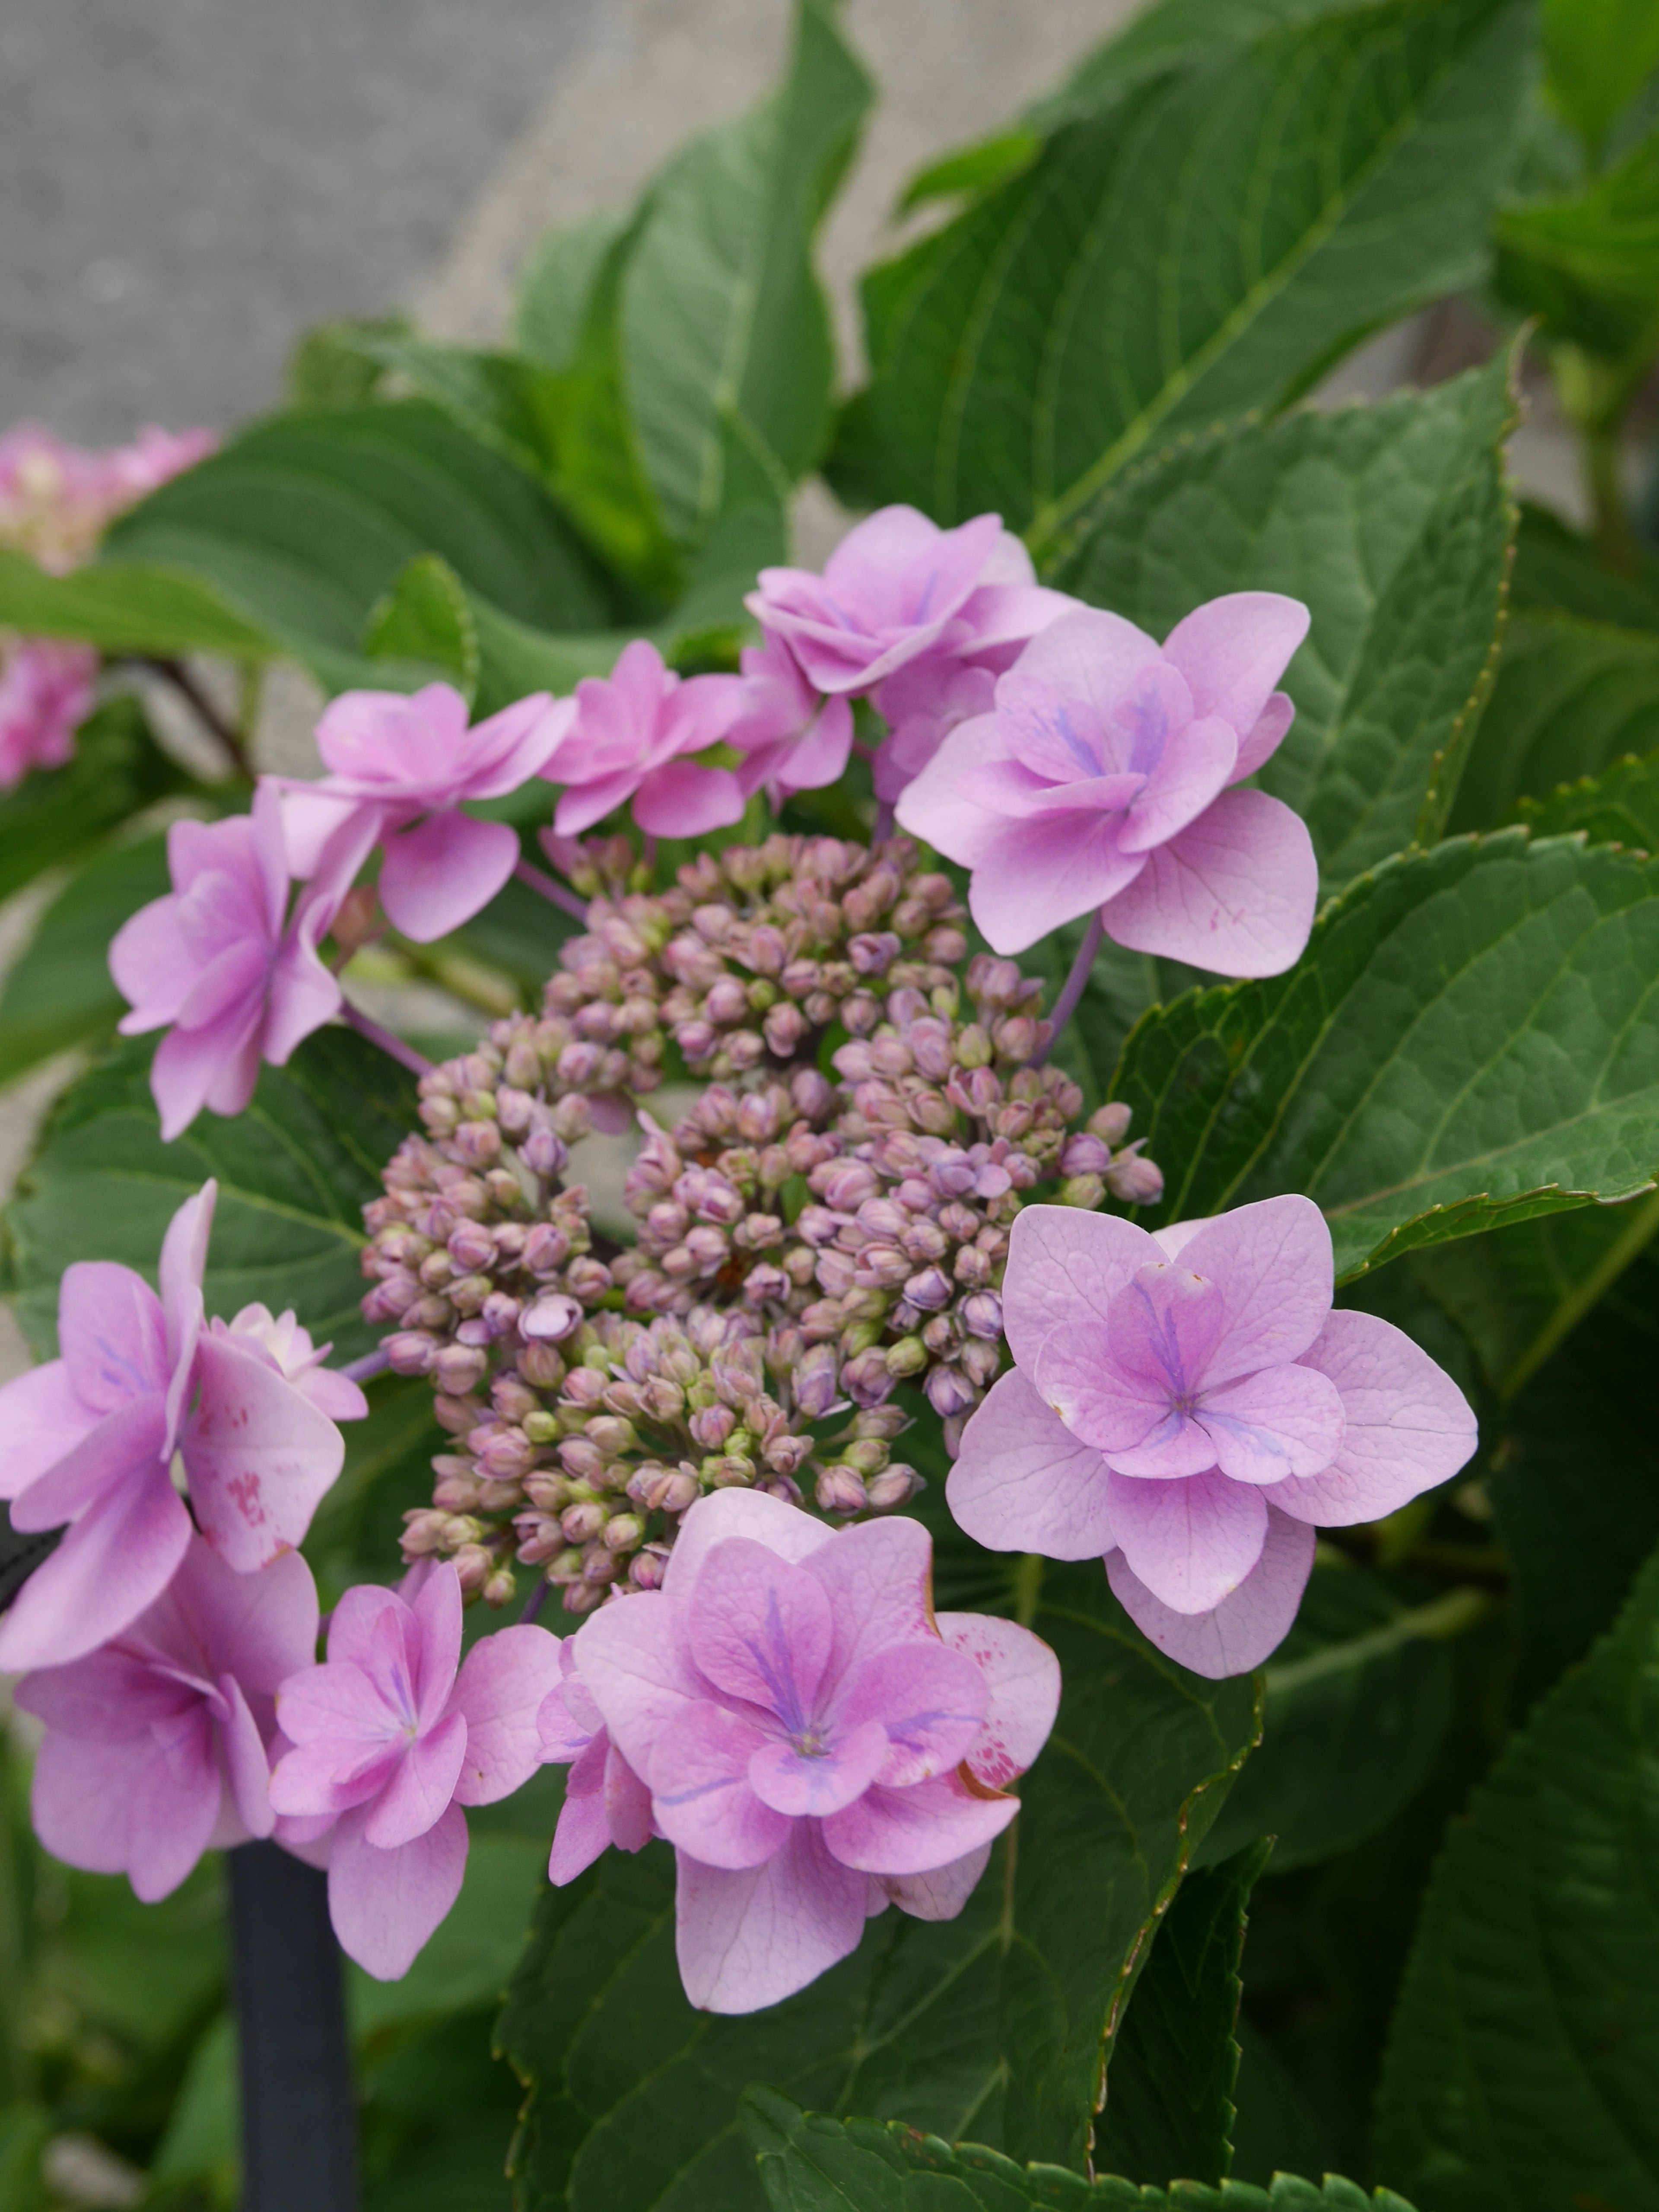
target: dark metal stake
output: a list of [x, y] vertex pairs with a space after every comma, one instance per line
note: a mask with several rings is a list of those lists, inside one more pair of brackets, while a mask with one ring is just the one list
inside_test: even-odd
[[357, 2212], [356, 2114], [338, 1948], [328, 1917], [326, 1875], [268, 1842], [255, 1842], [230, 1851], [234, 1995], [239, 2029], [244, 2167], [241, 2212]]

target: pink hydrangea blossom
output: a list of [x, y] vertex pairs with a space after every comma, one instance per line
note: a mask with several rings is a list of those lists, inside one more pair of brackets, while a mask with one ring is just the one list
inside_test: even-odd
[[787, 567], [763, 569], [746, 605], [767, 634], [785, 642], [810, 684], [825, 695], [868, 692], [926, 654], [948, 660], [980, 653], [994, 665], [1000, 651], [1024, 644], [1067, 602], [1036, 585], [1028, 556], [994, 514], [945, 531], [910, 507], [891, 506], [872, 514], [854, 528], [831, 554], [822, 575]]
[[253, 1572], [297, 1544], [343, 1462], [343, 1445], [333, 1419], [285, 1377], [269, 1350], [240, 1333], [204, 1328], [201, 1280], [217, 1188], [210, 1181], [173, 1216], [161, 1253], [160, 1297], [132, 1269], [111, 1262], [76, 1262], [64, 1272], [58, 1304], [59, 1357], [0, 1389], [0, 1425], [8, 1439], [0, 1480], [15, 1527], [32, 1533], [68, 1525], [58, 1547], [36, 1568], [0, 1623], [0, 1669], [59, 1666], [77, 1659], [125, 1631], [169, 1583], [191, 1540], [191, 1521], [170, 1474], [177, 1449], [199, 1531], [233, 1571]]
[[289, 878], [279, 793], [267, 784], [256, 793], [251, 814], [215, 823], [175, 822], [167, 833], [172, 892], [139, 909], [118, 932], [110, 946], [110, 972], [132, 1008], [118, 1025], [125, 1035], [169, 1026], [152, 1062], [151, 1084], [167, 1140], [179, 1135], [205, 1105], [222, 1115], [240, 1113], [252, 1097], [262, 1060], [281, 1066], [302, 1039], [337, 1013], [341, 990], [317, 950], [355, 873], [354, 854], [336, 847], [288, 916]]
[[992, 711], [957, 726], [897, 805], [901, 824], [972, 871], [969, 908], [990, 944], [1001, 953], [1018, 951], [1066, 922], [1097, 908], [1107, 933], [1121, 945], [1240, 977], [1276, 974], [1294, 963], [1306, 944], [1317, 892], [1317, 867], [1306, 828], [1291, 809], [1261, 791], [1232, 788], [1270, 757], [1291, 725], [1291, 702], [1273, 687], [1309, 627], [1306, 607], [1279, 594], [1243, 592], [1206, 603], [1175, 627], [1163, 647], [1119, 616], [1088, 609], [1067, 614], [1042, 629], [996, 684]]
[[316, 727], [319, 750], [330, 774], [317, 781], [281, 780], [288, 843], [294, 874], [313, 879], [329, 865], [346, 867], [348, 883], [377, 842], [384, 846], [378, 893], [387, 917], [407, 938], [425, 944], [447, 933], [476, 914], [501, 890], [520, 857], [517, 832], [505, 823], [479, 820], [460, 811], [462, 804], [504, 797], [540, 771], [558, 740], [564, 718], [547, 693], [532, 695], [471, 727], [465, 700], [450, 685], [437, 682], [408, 696], [393, 692], [347, 691], [331, 702]]
[[1042, 1748], [1058, 1707], [1059, 1668], [1041, 1641], [1009, 1622], [930, 1613], [931, 1540], [918, 1522], [875, 1521], [839, 1531], [766, 1494], [734, 1489], [708, 1494], [687, 1511], [660, 1589], [614, 1601], [590, 1617], [574, 1640], [575, 1683], [568, 1675], [542, 1722], [550, 1754], [587, 1766], [556, 1838], [553, 1871], [567, 1880], [609, 1839], [637, 1849], [650, 1826], [678, 1850], [678, 1959], [691, 2002], [721, 2013], [751, 2011], [792, 1994], [855, 1948], [866, 1917], [891, 1901], [923, 1918], [959, 1912], [1018, 1803], [1005, 1787]]
[[785, 645], [769, 636], [758, 647], [745, 647], [740, 657], [743, 691], [740, 712], [727, 733], [728, 743], [745, 757], [737, 772], [744, 795], [763, 787], [775, 811], [790, 793], [833, 785], [844, 772], [854, 741], [852, 704], [845, 696], [824, 698], [809, 684]]
[[469, 1846], [464, 1806], [492, 1803], [521, 1786], [542, 1759], [537, 1715], [559, 1676], [559, 1643], [544, 1629], [520, 1623], [479, 1639], [459, 1666], [463, 1603], [457, 1571], [447, 1561], [422, 1577], [410, 1602], [393, 1590], [363, 1585], [347, 1591], [331, 1619], [326, 1662], [294, 1674], [277, 1690], [277, 1722], [289, 1744], [272, 1772], [270, 1799], [277, 1813], [308, 1821], [333, 1820], [328, 1864], [331, 1917], [343, 1948], [374, 1977], [392, 1980], [404, 1974], [459, 1894]]
[[0, 436], [0, 544], [27, 553], [52, 574], [64, 574], [91, 556], [102, 533], [116, 515], [213, 451], [218, 442], [214, 433], [200, 428], [173, 434], [149, 426], [131, 444], [103, 453], [72, 447], [43, 425], [23, 422]]
[[365, 1418], [368, 1406], [360, 1386], [348, 1376], [322, 1364], [333, 1347], [328, 1343], [317, 1347], [291, 1309], [275, 1317], [261, 1302], [241, 1308], [228, 1323], [215, 1316], [207, 1325], [210, 1334], [261, 1359], [289, 1382], [326, 1418], [335, 1422]]
[[1069, 1559], [1103, 1554], [1117, 1598], [1155, 1644], [1195, 1672], [1216, 1678], [1257, 1665], [1288, 1632], [1313, 1559], [1315, 1527], [1376, 1520], [1454, 1474], [1476, 1447], [1475, 1417], [1457, 1387], [1407, 1336], [1377, 1316], [1332, 1309], [1333, 1247], [1322, 1214], [1307, 1198], [1287, 1194], [1151, 1234], [1120, 1218], [1054, 1206], [1025, 1208], [1013, 1227], [1002, 1293], [1006, 1337], [1016, 1360], [968, 1424], [946, 1494], [956, 1520], [981, 1544]]
[[318, 1603], [310, 1571], [298, 1553], [287, 1553], [258, 1574], [235, 1574], [200, 1537], [191, 1536], [169, 1587], [114, 1639], [82, 1659], [28, 1674], [15, 1690], [16, 1703], [47, 1724], [33, 1770], [31, 1809], [41, 1844], [69, 1864], [98, 1873], [125, 1873], [140, 1899], [153, 1902], [177, 1888], [208, 1847], [224, 1848], [273, 1833], [277, 1819], [270, 1803], [268, 1750], [276, 1732], [274, 1694], [280, 1681], [312, 1662], [318, 1630]]
[[583, 678], [572, 701], [560, 702], [565, 716], [556, 750], [542, 771], [548, 781], [565, 786], [556, 811], [554, 829], [559, 837], [577, 836], [630, 799], [635, 822], [648, 836], [692, 836], [738, 821], [744, 811], [745, 790], [731, 768], [701, 764], [691, 757], [726, 738], [745, 703], [743, 678], [716, 673], [681, 679], [648, 641], [635, 640], [623, 650], [610, 677]]
[[23, 637], [0, 645], [0, 793], [14, 788], [30, 769], [61, 767], [73, 757], [76, 728], [90, 712], [95, 700], [100, 658], [95, 649], [65, 640]]

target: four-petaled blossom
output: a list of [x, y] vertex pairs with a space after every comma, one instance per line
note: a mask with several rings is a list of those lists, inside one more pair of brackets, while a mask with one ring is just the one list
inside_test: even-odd
[[64, 640], [23, 637], [0, 645], [0, 793], [13, 788], [30, 769], [61, 767], [73, 756], [76, 731], [93, 708], [100, 659], [95, 649]]
[[1287, 1194], [1150, 1234], [1120, 1218], [1042, 1205], [1024, 1210], [1013, 1226], [1002, 1295], [1006, 1336], [1016, 1361], [968, 1425], [946, 1494], [957, 1522], [981, 1544], [1069, 1559], [1103, 1554], [1113, 1590], [1146, 1635], [1183, 1665], [1212, 1678], [1249, 1670], [1276, 1646], [1291, 1626], [1313, 1559], [1315, 1528], [1376, 1520], [1455, 1474], [1476, 1446], [1475, 1417], [1452, 1380], [1401, 1330], [1368, 1313], [1333, 1310], [1330, 1232], [1311, 1200]]
[[[925, 1919], [951, 1917], [961, 1909], [1018, 1802], [1004, 1787], [1041, 1749], [1058, 1708], [1059, 1668], [1041, 1641], [1011, 1623], [930, 1611], [931, 1539], [918, 1522], [876, 1521], [840, 1531], [763, 1493], [733, 1490], [710, 1493], [687, 1511], [660, 1589], [627, 1597], [592, 1615], [576, 1637], [574, 1659], [591, 1710], [565, 1685], [549, 1726], [550, 1756], [568, 1758], [587, 1713], [605, 1724], [606, 1781], [613, 1752], [649, 1793], [651, 1821], [678, 1849], [678, 1960], [691, 2002], [721, 2013], [754, 2010], [794, 1992], [856, 1947], [866, 1918], [890, 1901]], [[602, 1842], [589, 1788], [573, 1808], [578, 1835], [561, 1833], [565, 1878]], [[644, 1811], [618, 1776], [602, 1811], [607, 1832], [632, 1849]]]
[[1289, 807], [1257, 789], [1231, 789], [1268, 759], [1289, 728], [1294, 708], [1275, 684], [1308, 629], [1307, 608], [1277, 593], [1240, 592], [1206, 603], [1176, 626], [1162, 647], [1121, 617], [1087, 609], [1067, 614], [1042, 629], [996, 685], [992, 711], [957, 726], [897, 805], [900, 824], [972, 871], [969, 908], [993, 947], [1010, 954], [1093, 908], [1118, 944], [1240, 977], [1276, 974], [1293, 963], [1307, 942], [1317, 892], [1317, 868], [1307, 828]]
[[845, 769], [854, 738], [852, 704], [845, 696], [823, 697], [809, 684], [785, 645], [769, 636], [758, 647], [744, 647], [740, 657], [743, 690], [739, 713], [726, 735], [730, 744], [745, 757], [736, 772], [744, 795], [763, 788], [775, 810], [792, 792], [822, 787], [836, 782]]
[[294, 873], [319, 879], [331, 866], [343, 870], [346, 886], [377, 842], [384, 847], [378, 889], [382, 907], [395, 927], [416, 942], [428, 943], [459, 927], [495, 896], [511, 876], [520, 854], [517, 833], [507, 824], [479, 820], [459, 811], [463, 802], [494, 799], [514, 791], [542, 769], [559, 737], [562, 716], [547, 693], [532, 695], [470, 728], [465, 700], [452, 686], [436, 682], [411, 695], [368, 691], [344, 692], [331, 702], [316, 726], [319, 750], [329, 774], [315, 782], [282, 779], [285, 824]]
[[541, 771], [548, 781], [565, 786], [555, 814], [555, 832], [561, 836], [578, 836], [631, 799], [634, 821], [647, 836], [692, 836], [740, 820], [744, 806], [744, 789], [730, 768], [702, 764], [690, 757], [726, 738], [744, 704], [743, 678], [718, 673], [680, 678], [648, 641], [637, 639], [623, 648], [609, 678], [584, 678], [572, 700], [559, 702], [562, 729], [556, 750]]
[[160, 1255], [161, 1297], [134, 1271], [113, 1262], [76, 1262], [63, 1274], [58, 1324], [61, 1356], [0, 1389], [0, 1430], [7, 1437], [0, 1486], [16, 1528], [40, 1532], [70, 1524], [58, 1547], [37, 1567], [0, 1623], [0, 1669], [57, 1666], [77, 1659], [127, 1628], [167, 1586], [191, 1540], [191, 1517], [170, 1477], [174, 1450], [180, 1455], [198, 1528], [232, 1571], [251, 1573], [299, 1543], [343, 1462], [343, 1443], [333, 1420], [286, 1376], [269, 1351], [235, 1332], [204, 1328], [201, 1280], [217, 1187], [210, 1182], [174, 1214]]
[[356, 870], [352, 856], [335, 851], [288, 916], [289, 876], [279, 795], [267, 785], [257, 793], [251, 814], [210, 823], [176, 821], [167, 834], [172, 892], [140, 908], [116, 933], [108, 952], [111, 973], [132, 1008], [118, 1025], [125, 1035], [169, 1026], [153, 1058], [150, 1080], [167, 1140], [178, 1136], [205, 1106], [223, 1115], [239, 1114], [252, 1095], [262, 1060], [281, 1066], [301, 1042], [338, 1011], [342, 992], [317, 951]]
[[154, 1902], [178, 1887], [206, 1850], [271, 1835], [277, 1821], [269, 1799], [268, 1748], [275, 1734], [274, 1693], [281, 1681], [313, 1661], [319, 1608], [310, 1571], [298, 1553], [288, 1553], [257, 1575], [235, 1574], [201, 1538], [192, 1536], [172, 1584], [121, 1633], [88, 1657], [28, 1674], [16, 1690], [16, 1703], [47, 1724], [33, 1770], [31, 1812], [40, 1843], [67, 1863], [98, 1873], [125, 1872], [140, 1899]]
[[289, 1744], [271, 1773], [270, 1802], [277, 1813], [304, 1820], [334, 1819], [328, 1869], [331, 1917], [342, 1947], [369, 1972], [382, 1980], [400, 1978], [454, 1902], [464, 1873], [469, 1843], [463, 1807], [493, 1802], [520, 1787], [542, 1759], [537, 1714], [559, 1676], [558, 1640], [542, 1629], [521, 1623], [481, 1638], [459, 1667], [463, 1605], [457, 1571], [448, 1561], [426, 1575], [411, 1604], [392, 1590], [364, 1585], [348, 1590], [331, 1617], [326, 1662], [291, 1674], [277, 1691], [277, 1723]]

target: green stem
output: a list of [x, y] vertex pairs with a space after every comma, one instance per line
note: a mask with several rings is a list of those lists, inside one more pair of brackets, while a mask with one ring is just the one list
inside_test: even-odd
[[1598, 551], [1609, 566], [1622, 574], [1634, 574], [1639, 563], [1639, 548], [1626, 508], [1621, 481], [1621, 422], [1581, 427], [1581, 448], [1592, 513], [1592, 534]]
[[1353, 1638], [1322, 1648], [1304, 1658], [1266, 1668], [1266, 1684], [1269, 1697], [1282, 1695], [1388, 1656], [1414, 1639], [1443, 1640], [1462, 1634], [1494, 1612], [1498, 1601], [1490, 1592], [1468, 1587], [1452, 1590], [1420, 1606], [1404, 1611], [1389, 1622]]
[[1024, 1554], [1015, 1570], [1014, 1584], [1016, 1604], [1015, 1617], [1020, 1626], [1032, 1627], [1039, 1607], [1045, 1562], [1042, 1554]]
[[3, 1721], [0, 1721], [0, 2105], [27, 2101], [33, 2091], [33, 2071], [24, 2036], [26, 2008], [24, 1998], [26, 1960], [22, 1898], [16, 1851], [17, 1832], [14, 1801], [15, 1752]]

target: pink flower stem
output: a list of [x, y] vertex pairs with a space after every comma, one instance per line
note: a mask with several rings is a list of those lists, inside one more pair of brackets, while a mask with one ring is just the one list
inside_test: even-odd
[[1049, 1018], [1053, 1030], [1048, 1043], [1032, 1057], [1029, 1066], [1042, 1066], [1075, 1011], [1086, 984], [1103, 936], [1103, 923], [1097, 909], [1091, 915], [1074, 962]]
[[544, 1575], [538, 1574], [534, 1586], [520, 1615], [520, 1624], [533, 1623], [543, 1607], [550, 1587]]
[[341, 1012], [347, 1024], [408, 1070], [419, 1077], [433, 1071], [433, 1064], [412, 1048], [349, 1001], [342, 1000]]
[[553, 878], [528, 861], [520, 858], [514, 869], [514, 875], [544, 898], [580, 921], [586, 922], [588, 911], [586, 904]]
[[388, 1353], [381, 1347], [347, 1364], [338, 1371], [349, 1380], [362, 1383], [386, 1370], [390, 1364]]
[[878, 845], [891, 836], [894, 828], [894, 807], [887, 802], [879, 802], [877, 807], [872, 834], [872, 845]]

